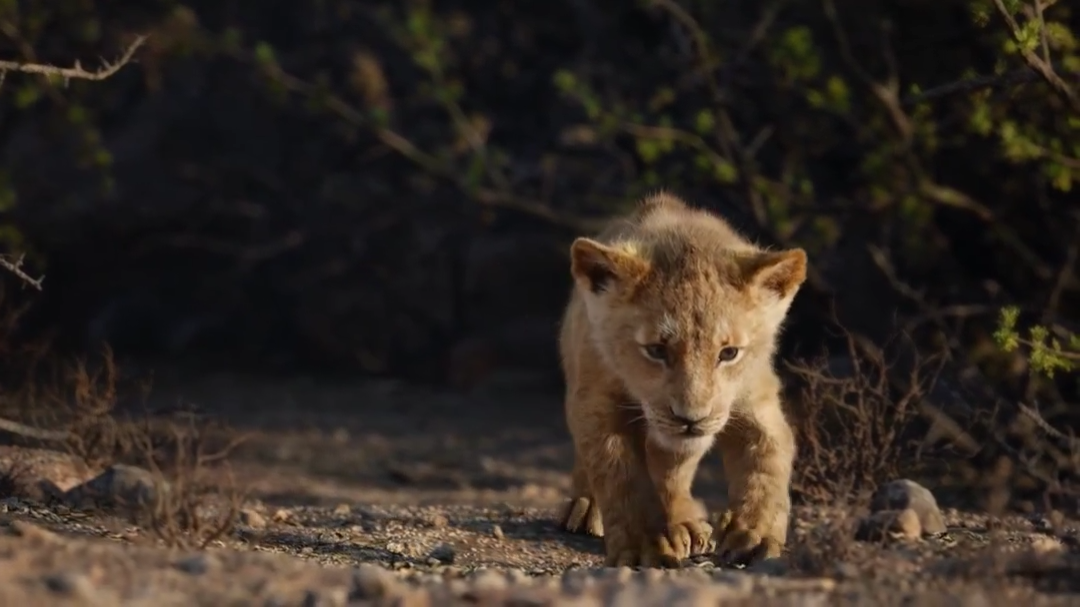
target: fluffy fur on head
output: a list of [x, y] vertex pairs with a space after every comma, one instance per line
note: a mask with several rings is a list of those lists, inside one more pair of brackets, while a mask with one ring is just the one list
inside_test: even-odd
[[[746, 393], [748, 379], [761, 376], [755, 370], [771, 365], [777, 336], [795, 295], [806, 277], [807, 255], [802, 249], [767, 251], [752, 245], [719, 217], [690, 207], [667, 195], [658, 195], [643, 202], [637, 213], [595, 238], [579, 238], [571, 245], [571, 272], [584, 303], [594, 346], [622, 380], [630, 396], [640, 403], [652, 436], [661, 444], [680, 449], [711, 445], [712, 437], [724, 427]], [[687, 435], [687, 422], [694, 422], [696, 433]]]

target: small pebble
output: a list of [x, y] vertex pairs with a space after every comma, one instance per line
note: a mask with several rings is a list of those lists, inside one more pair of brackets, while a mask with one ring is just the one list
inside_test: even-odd
[[439, 529], [447, 527], [449, 524], [448, 518], [441, 514], [437, 513], [431, 515], [426, 518], [426, 522], [428, 526], [435, 529]]
[[661, 581], [665, 576], [664, 570], [655, 568], [644, 568], [641, 572], [640, 576], [642, 581], [647, 584], [655, 584]]
[[304, 607], [345, 607], [349, 600], [349, 594], [345, 589], [337, 588], [317, 590], [309, 590], [305, 593], [304, 598], [301, 604]]
[[388, 596], [398, 583], [391, 572], [379, 566], [365, 563], [358, 566], [353, 574], [353, 586], [351, 591], [348, 595], [348, 600], [377, 599]]
[[507, 576], [512, 584], [516, 584], [518, 585], [531, 583], [531, 577], [524, 571], [516, 568], [507, 570]]
[[483, 569], [478, 572], [472, 580], [472, 588], [478, 591], [483, 592], [501, 591], [508, 587], [508, 581], [506, 576], [493, 570]]
[[456, 556], [456, 551], [453, 546], [444, 543], [433, 549], [429, 555], [429, 559], [434, 560], [436, 564], [443, 563], [448, 564], [452, 564]]
[[175, 563], [175, 567], [180, 570], [192, 575], [201, 575], [209, 571], [214, 564], [214, 558], [209, 554], [196, 554], [182, 559]]
[[239, 513], [239, 519], [241, 524], [256, 529], [261, 529], [267, 527], [267, 520], [258, 512], [251, 509], [242, 509]]
[[48, 575], [43, 578], [43, 582], [48, 589], [53, 592], [59, 595], [89, 597], [94, 595], [94, 586], [86, 576], [78, 573], [70, 572], [63, 572], [61, 573]]

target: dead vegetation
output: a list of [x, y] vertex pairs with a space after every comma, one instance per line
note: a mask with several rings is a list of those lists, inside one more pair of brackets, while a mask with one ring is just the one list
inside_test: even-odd
[[[1031, 583], [1061, 585], [1064, 573], [1077, 570], [1057, 538], [1070, 536], [1064, 530], [1062, 508], [1070, 517], [1077, 514], [1075, 501], [1067, 508], [1069, 496], [1075, 498], [1076, 438], [1055, 428], [1034, 407], [984, 403], [968, 417], [949, 421], [953, 432], [943, 432], [934, 425], [943, 413], [929, 403], [947, 358], [943, 355], [924, 357], [902, 379], [897, 377], [897, 366], [880, 354], [883, 350], [864, 347], [845, 331], [846, 350], [811, 362], [788, 363], [791, 409], [800, 449], [792, 487], [797, 502], [816, 505], [819, 518], [796, 533], [793, 527], [787, 552], [789, 567], [799, 574], [840, 578], [851, 575], [853, 564], [890, 554], [886, 546], [905, 541], [900, 533], [877, 529], [868, 534], [863, 528], [874, 515], [870, 496], [888, 482], [905, 478], [920, 479], [953, 505], [988, 513], [986, 532], [996, 538], [972, 557], [938, 572], [966, 579], [981, 576], [1006, 576]], [[994, 521], [1015, 512], [1042, 516], [1049, 524], [1047, 541], [1021, 551], [1012, 541], [995, 535]], [[933, 449], [932, 444], [942, 436], [960, 436], [963, 448]]]
[[815, 525], [804, 533], [789, 533], [791, 540], [787, 548], [788, 562], [793, 571], [803, 575], [815, 577], [842, 577], [844, 574], [843, 565], [852, 561], [857, 552], [858, 545], [854, 539], [859, 520], [851, 511], [851, 504], [841, 504], [834, 508], [834, 515], [829, 517]]
[[898, 387], [890, 377], [890, 365], [882, 353], [860, 349], [852, 336], [845, 333], [847, 349], [840, 354], [810, 362], [787, 364], [797, 396], [792, 401], [799, 452], [793, 487], [795, 494], [812, 503], [830, 503], [838, 499], [866, 500], [879, 483], [910, 474], [917, 462], [916, 423], [919, 419], [919, 404], [935, 382], [940, 366], [940, 361], [930, 357], [914, 368], [902, 386]]
[[[171, 546], [197, 546], [201, 548], [231, 532], [238, 518], [245, 494], [233, 475], [226, 459], [234, 447], [244, 440], [242, 435], [232, 439], [225, 445], [209, 453], [202, 430], [190, 416], [187, 423], [175, 422], [170, 424], [159, 434], [148, 428], [136, 436], [137, 452], [146, 454], [146, 464], [155, 479], [164, 486], [157, 499], [139, 513], [135, 523], [151, 531], [158, 539]], [[216, 466], [226, 479], [224, 483], [208, 483], [207, 473]]]
[[0, 496], [43, 497], [105, 517], [120, 517], [144, 530], [147, 536], [170, 546], [203, 547], [231, 531], [245, 494], [231, 473], [227, 457], [246, 438], [216, 420], [203, 418], [183, 407], [165, 413], [140, 408], [150, 387], [149, 382], [125, 380], [107, 346], [96, 361], [55, 359], [41, 345], [17, 344], [15, 328], [26, 307], [8, 308], [0, 299], [0, 362], [4, 367], [5, 380], [0, 391], [1, 430], [11, 433], [13, 442], [59, 450], [76, 460], [93, 478], [66, 491], [53, 486], [42, 492], [27, 464], [16, 459], [0, 472]]

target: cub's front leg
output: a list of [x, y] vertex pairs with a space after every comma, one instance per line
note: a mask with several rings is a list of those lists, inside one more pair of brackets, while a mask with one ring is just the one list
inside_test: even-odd
[[670, 550], [677, 558], [682, 559], [711, 551], [714, 546], [712, 541], [713, 527], [708, 523], [705, 508], [692, 496], [691, 488], [699, 464], [707, 449], [674, 451], [657, 444], [651, 440], [646, 440], [646, 459], [650, 477], [659, 498], [664, 520], [666, 542], [670, 543]]
[[717, 555], [722, 562], [746, 562], [779, 556], [785, 546], [791, 509], [790, 483], [795, 452], [795, 443], [792, 430], [783, 414], [777, 394], [771, 393], [734, 411], [732, 419], [718, 437], [718, 445], [721, 452], [728, 484], [729, 510], [721, 516], [716, 529]]
[[[563, 514], [562, 526], [573, 531], [599, 531], [604, 540], [607, 566], [677, 567], [681, 558], [669, 534], [660, 497], [650, 478], [647, 465], [643, 433], [613, 417], [595, 416], [596, 411], [615, 411], [616, 407], [595, 406], [587, 407], [582, 402], [571, 402], [567, 408], [569, 425], [575, 446], [575, 492]], [[582, 480], [588, 486], [587, 494], [581, 489]]]
[[571, 495], [561, 515], [559, 524], [562, 529], [571, 533], [586, 534], [598, 537], [604, 537], [603, 522], [600, 515], [599, 507], [593, 497], [586, 471], [580, 458], [576, 455], [572, 474]]
[[[673, 553], [662, 529], [663, 517], [658, 497], [653, 489], [641, 453], [636, 453], [630, 437], [617, 434], [605, 434], [576, 440], [577, 458], [581, 460], [592, 498], [586, 503], [576, 500], [588, 510], [595, 509], [594, 515], [601, 522], [607, 566], [621, 566], [672, 567], [678, 565], [678, 556]], [[572, 512], [575, 501], [569, 507]]]

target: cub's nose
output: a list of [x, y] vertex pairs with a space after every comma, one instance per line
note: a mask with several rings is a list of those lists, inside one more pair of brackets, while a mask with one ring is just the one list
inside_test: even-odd
[[682, 425], [682, 432], [687, 435], [699, 436], [705, 434], [700, 424], [709, 416], [701, 415], [690, 416], [685, 414], [681, 414], [676, 411], [674, 407], [670, 407], [673, 420], [678, 424]]

